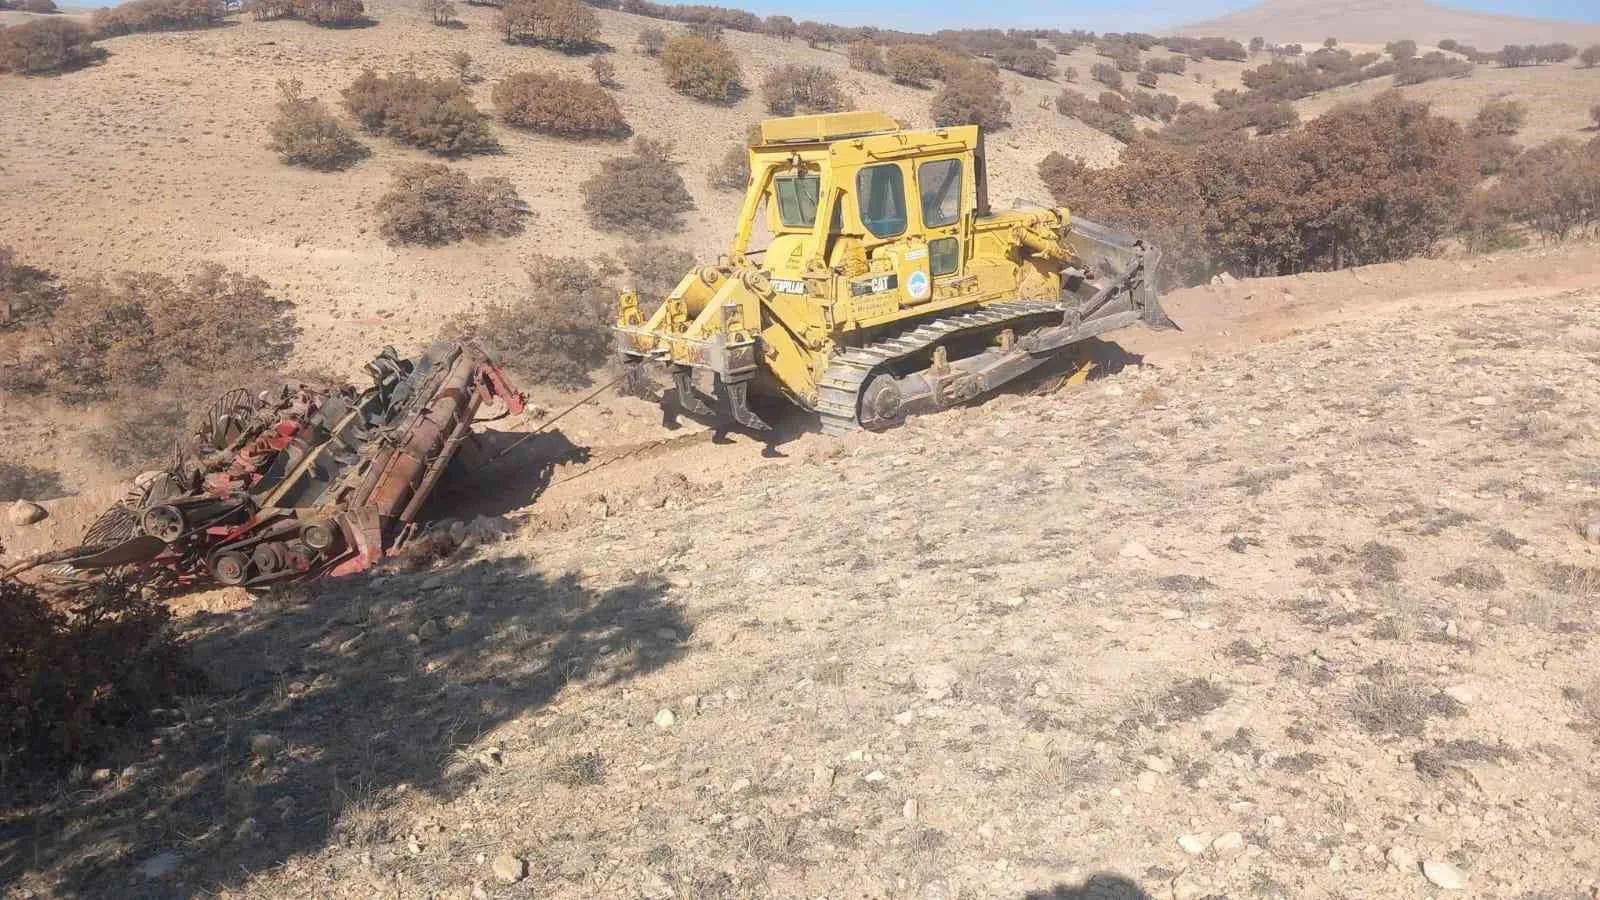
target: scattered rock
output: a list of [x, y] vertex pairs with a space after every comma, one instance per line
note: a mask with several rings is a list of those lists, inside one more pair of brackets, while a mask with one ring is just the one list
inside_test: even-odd
[[813, 766], [812, 775], [812, 781], [813, 789], [819, 793], [826, 793], [832, 790], [835, 777], [835, 769], [828, 765], [820, 763]]
[[1600, 544], [1600, 517], [1596, 517], [1578, 524], [1578, 531], [1587, 542]]
[[950, 698], [960, 677], [953, 667], [943, 664], [929, 664], [918, 668], [913, 675], [913, 683], [922, 692], [925, 699], [932, 701], [939, 701]]
[[911, 710], [907, 710], [893, 715], [893, 720], [896, 725], [907, 726], [911, 724], [915, 718], [915, 712]]
[[253, 817], [246, 819], [237, 826], [233, 839], [237, 843], [250, 843], [259, 838], [261, 833], [258, 820]]
[[270, 733], [261, 733], [251, 737], [249, 743], [251, 753], [257, 757], [265, 759], [275, 756], [284, 749], [285, 743], [282, 738]]
[[1470, 705], [1478, 701], [1478, 693], [1471, 686], [1464, 684], [1458, 684], [1444, 688], [1443, 694], [1463, 705]]
[[1210, 844], [1210, 836], [1199, 834], [1187, 834], [1179, 837], [1177, 842], [1183, 850], [1191, 855], [1200, 855]]
[[527, 865], [525, 861], [509, 853], [496, 856], [491, 864], [491, 869], [496, 879], [504, 884], [511, 884], [521, 881], [527, 874]]
[[673, 712], [667, 708], [661, 708], [654, 717], [654, 724], [661, 729], [667, 729], [671, 727], [675, 724], [676, 718]]
[[22, 527], [32, 525], [46, 518], [48, 513], [42, 506], [24, 499], [19, 499], [8, 509], [8, 520], [14, 526]]
[[1136, 778], [1136, 787], [1139, 792], [1144, 793], [1153, 793], [1159, 785], [1159, 776], [1155, 772], [1146, 770], [1140, 773]]
[[869, 783], [878, 783], [886, 780], [886, 776], [883, 772], [874, 770], [863, 777], [863, 780]]
[[1467, 883], [1467, 876], [1462, 870], [1452, 864], [1436, 860], [1427, 860], [1422, 865], [1422, 870], [1425, 877], [1436, 886], [1445, 890], [1463, 890]]
[[902, 811], [903, 817], [909, 820], [915, 820], [919, 818], [920, 809], [918, 801], [914, 798], [910, 798], [905, 801]]
[[1152, 559], [1151, 551], [1142, 543], [1135, 541], [1128, 541], [1122, 545], [1118, 552], [1119, 557], [1126, 559], [1133, 559], [1148, 560]]
[[1154, 755], [1145, 755], [1142, 760], [1144, 767], [1150, 771], [1160, 774], [1171, 774], [1174, 770], [1174, 763], [1169, 759]]
[[1390, 848], [1384, 856], [1390, 865], [1403, 872], [1412, 873], [1417, 870], [1418, 862], [1415, 852], [1408, 848], [1396, 845]]
[[1219, 855], [1226, 856], [1234, 855], [1244, 850], [1245, 842], [1241, 833], [1237, 831], [1229, 831], [1216, 838], [1211, 845], [1212, 850]]
[[174, 851], [165, 851], [143, 861], [137, 868], [138, 873], [143, 877], [150, 880], [158, 880], [172, 875], [178, 868], [182, 861], [182, 855]]

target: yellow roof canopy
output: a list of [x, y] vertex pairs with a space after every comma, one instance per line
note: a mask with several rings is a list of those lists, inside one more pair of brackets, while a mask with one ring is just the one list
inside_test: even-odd
[[759, 127], [759, 137], [762, 145], [823, 142], [856, 136], [897, 131], [900, 125], [892, 117], [878, 111], [854, 111], [839, 113], [808, 115], [763, 120]]

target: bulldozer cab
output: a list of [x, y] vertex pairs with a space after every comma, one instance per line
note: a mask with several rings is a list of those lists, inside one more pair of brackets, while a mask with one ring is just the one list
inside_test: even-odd
[[[931, 301], [938, 288], [962, 279], [969, 248], [970, 219], [986, 211], [982, 141], [975, 125], [908, 132], [883, 113], [860, 112], [766, 120], [758, 128], [757, 143], [750, 148], [751, 176], [730, 255], [736, 260], [748, 260], [769, 273], [775, 291], [823, 300], [849, 300], [852, 314], [872, 318]], [[772, 236], [765, 247], [750, 246], [758, 222]]]

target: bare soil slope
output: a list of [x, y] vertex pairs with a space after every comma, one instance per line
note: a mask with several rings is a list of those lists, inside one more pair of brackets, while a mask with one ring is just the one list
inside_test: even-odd
[[1342, 41], [1383, 42], [1409, 38], [1428, 44], [1447, 38], [1486, 49], [1497, 48], [1508, 43], [1550, 43], [1560, 41], [1577, 44], [1600, 41], [1600, 25], [1472, 11], [1419, 0], [1267, 0], [1245, 10], [1179, 27], [1179, 33], [1230, 36], [1244, 41], [1257, 35], [1276, 42], [1300, 42], [1312, 47], [1331, 35]]
[[1173, 298], [1189, 332], [1142, 346], [1161, 366], [1128, 366], [1084, 387], [1012, 397], [922, 420], [892, 435], [787, 443], [787, 464], [760, 461], [748, 441], [683, 453], [700, 466], [672, 475], [649, 465], [568, 490], [566, 522], [537, 521], [424, 572], [348, 581], [185, 620], [216, 691], [168, 714], [154, 737], [0, 827], [0, 876], [11, 896], [648, 897], [965, 897], [1082, 896], [1426, 896], [1459, 878], [1476, 897], [1572, 896], [1594, 889], [1596, 784], [1600, 702], [1594, 622], [1600, 561], [1572, 524], [1597, 506], [1594, 372], [1600, 357], [1600, 273], [1592, 245], [1485, 259], [1495, 289], [1451, 290], [1478, 264], [1446, 261], [1238, 284], [1211, 292], [1236, 312], [1209, 316], [1203, 289]]

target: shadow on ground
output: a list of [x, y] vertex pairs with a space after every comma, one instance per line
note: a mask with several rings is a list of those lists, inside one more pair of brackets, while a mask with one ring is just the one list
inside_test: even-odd
[[99, 780], [87, 772], [57, 784], [36, 784], [34, 797], [0, 802], [0, 882], [42, 895], [131, 898], [208, 896], [257, 872], [335, 842], [355, 845], [404, 837], [401, 810], [419, 793], [448, 799], [469, 788], [496, 764], [463, 750], [481, 734], [543, 707], [570, 681], [603, 687], [656, 669], [681, 657], [691, 630], [677, 609], [665, 601], [667, 582], [647, 575], [604, 590], [588, 587], [571, 574], [550, 580], [518, 560], [499, 560], [422, 573], [355, 579], [259, 600], [253, 608], [222, 614], [199, 614], [183, 623], [198, 664], [209, 674], [210, 691], [159, 717], [165, 724], [139, 737]]
[[1133, 881], [1122, 876], [1108, 873], [1101, 873], [1090, 877], [1080, 884], [1074, 885], [1059, 883], [1046, 890], [1032, 891], [1024, 895], [1024, 900], [1153, 900], [1152, 896]]

